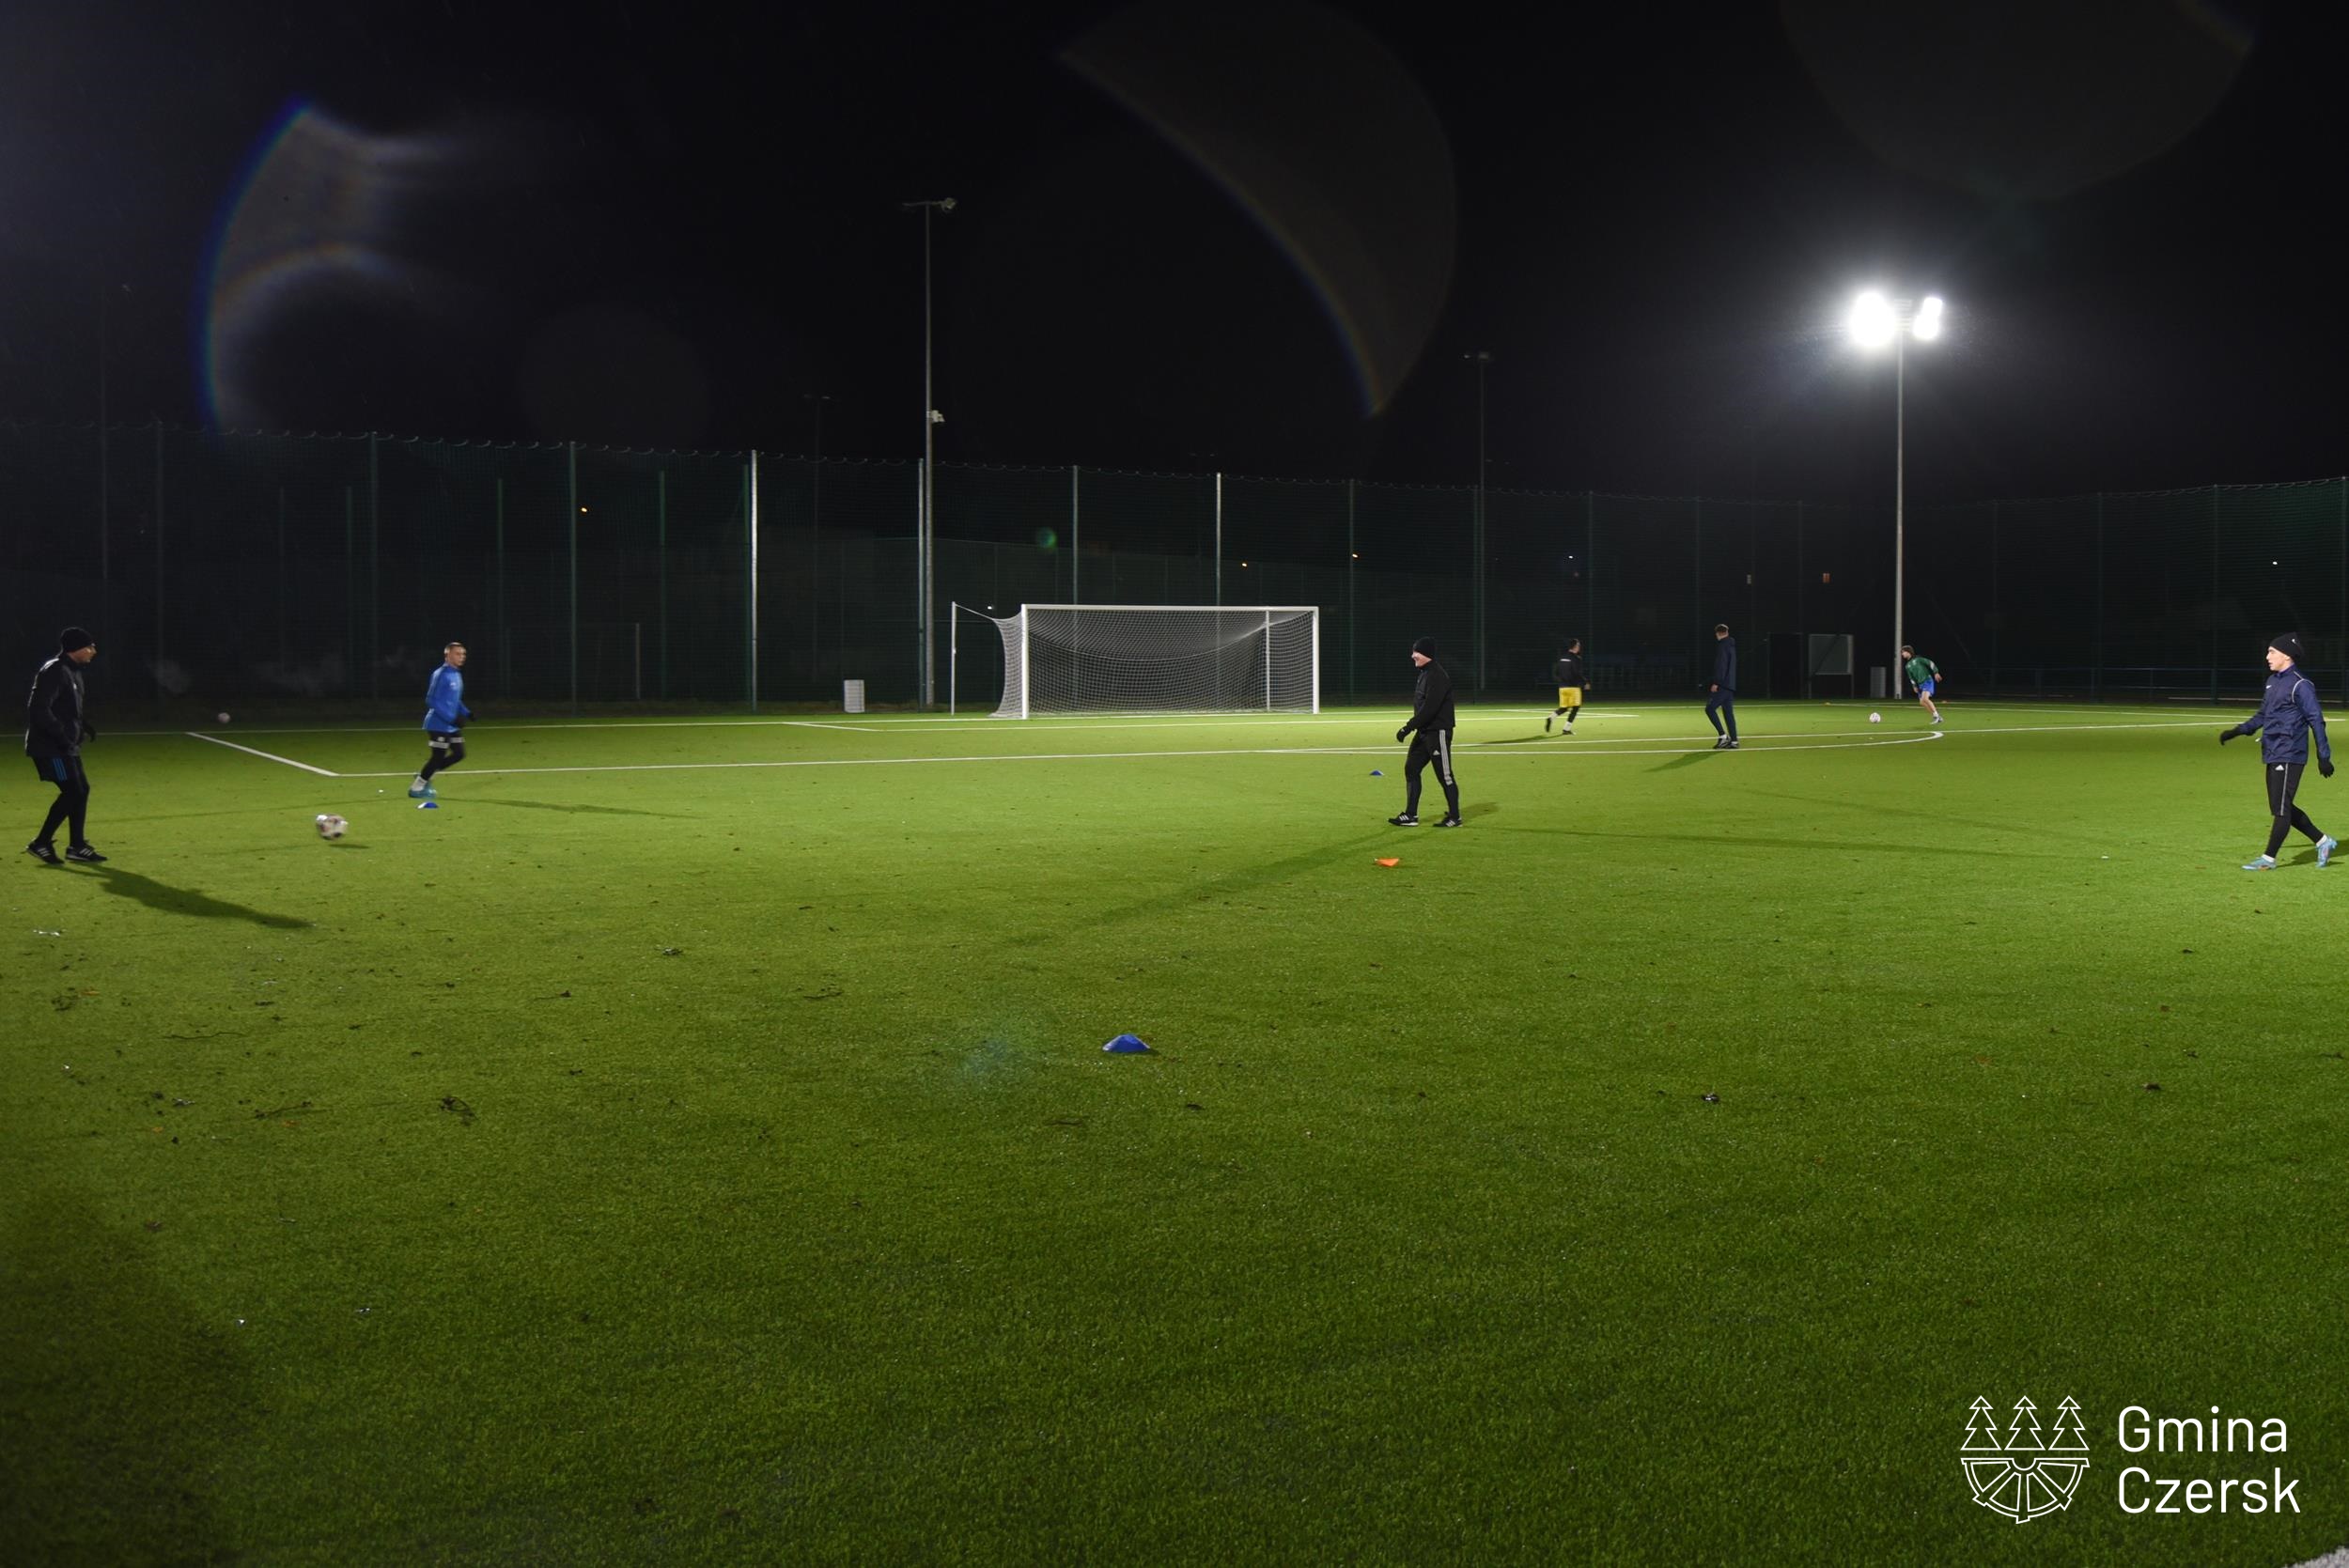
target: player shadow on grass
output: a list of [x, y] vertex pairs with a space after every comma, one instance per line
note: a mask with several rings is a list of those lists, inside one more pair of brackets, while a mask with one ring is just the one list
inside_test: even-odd
[[1719, 750], [1709, 748], [1683, 753], [1651, 768], [1648, 771], [1660, 771], [1688, 767], [1706, 761], [1719, 754]]
[[213, 898], [198, 891], [174, 887], [135, 873], [109, 866], [97, 869], [101, 887], [109, 893], [132, 898], [148, 907], [167, 913], [206, 918], [243, 920], [272, 929], [306, 929], [312, 923], [288, 916], [277, 915]]
[[467, 797], [462, 804], [469, 806], [493, 806], [548, 811], [569, 814], [624, 815], [683, 819], [684, 814], [661, 813], [635, 808], [626, 808], [579, 803], [561, 803], [485, 797]]

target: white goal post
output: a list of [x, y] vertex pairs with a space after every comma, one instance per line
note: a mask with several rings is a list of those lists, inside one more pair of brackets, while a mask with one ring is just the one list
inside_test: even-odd
[[1024, 605], [1011, 617], [991, 617], [1001, 636], [1003, 657], [1003, 696], [994, 717], [1019, 718], [1051, 714], [1139, 711], [1221, 712], [1275, 711], [1318, 712], [1319, 613], [1315, 606]]

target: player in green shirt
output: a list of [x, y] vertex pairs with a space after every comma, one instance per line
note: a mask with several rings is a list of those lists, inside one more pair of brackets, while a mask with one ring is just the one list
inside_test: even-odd
[[1907, 678], [1917, 691], [1921, 705], [1931, 716], [1931, 725], [1937, 726], [1943, 722], [1934, 700], [1939, 675], [1937, 666], [1930, 660], [1917, 654], [1913, 646], [1904, 644], [1901, 650]]

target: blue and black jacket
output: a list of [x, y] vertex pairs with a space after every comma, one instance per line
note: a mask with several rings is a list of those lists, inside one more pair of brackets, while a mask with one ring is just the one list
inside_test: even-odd
[[2269, 675], [2259, 713], [2235, 727], [2233, 734], [2261, 736], [2263, 761], [2268, 764], [2306, 764], [2308, 760], [2308, 732], [2314, 731], [2319, 759], [2331, 760], [2329, 741], [2315, 688], [2295, 664]]
[[59, 654], [39, 667], [28, 699], [24, 753], [35, 758], [75, 757], [80, 753], [81, 741], [92, 733], [85, 718], [86, 700], [81, 667], [77, 662]]
[[1734, 695], [1736, 688], [1737, 660], [1735, 641], [1733, 636], [1718, 639], [1716, 659], [1711, 684], [1719, 688], [1720, 691]]
[[464, 720], [473, 716], [462, 701], [463, 682], [461, 673], [453, 665], [443, 663], [432, 675], [428, 691], [428, 709], [422, 727], [428, 733], [453, 734], [460, 731]]

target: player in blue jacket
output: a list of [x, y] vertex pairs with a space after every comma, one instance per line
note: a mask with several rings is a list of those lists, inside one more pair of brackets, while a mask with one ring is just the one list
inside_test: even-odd
[[428, 759], [407, 792], [410, 798], [431, 801], [438, 800], [431, 780], [436, 773], [463, 760], [466, 753], [460, 728], [473, 712], [462, 702], [463, 681], [461, 671], [467, 656], [464, 644], [453, 642], [444, 646], [444, 663], [432, 674], [428, 690], [428, 708], [422, 726], [427, 734], [429, 750]]
[[2325, 867], [2338, 845], [2333, 837], [2321, 832], [2295, 802], [2296, 791], [2308, 759], [2308, 734], [2315, 733], [2320, 776], [2329, 778], [2335, 770], [2326, 726], [2313, 684], [2300, 671], [2304, 649], [2296, 634], [2286, 632], [2272, 640], [2265, 656], [2270, 672], [2258, 715], [2220, 732], [2221, 745], [2239, 736], [2261, 734], [2263, 761], [2272, 821], [2265, 852], [2243, 867], [2248, 871], [2271, 870], [2289, 832], [2295, 828], [2316, 843], [2317, 866]]

